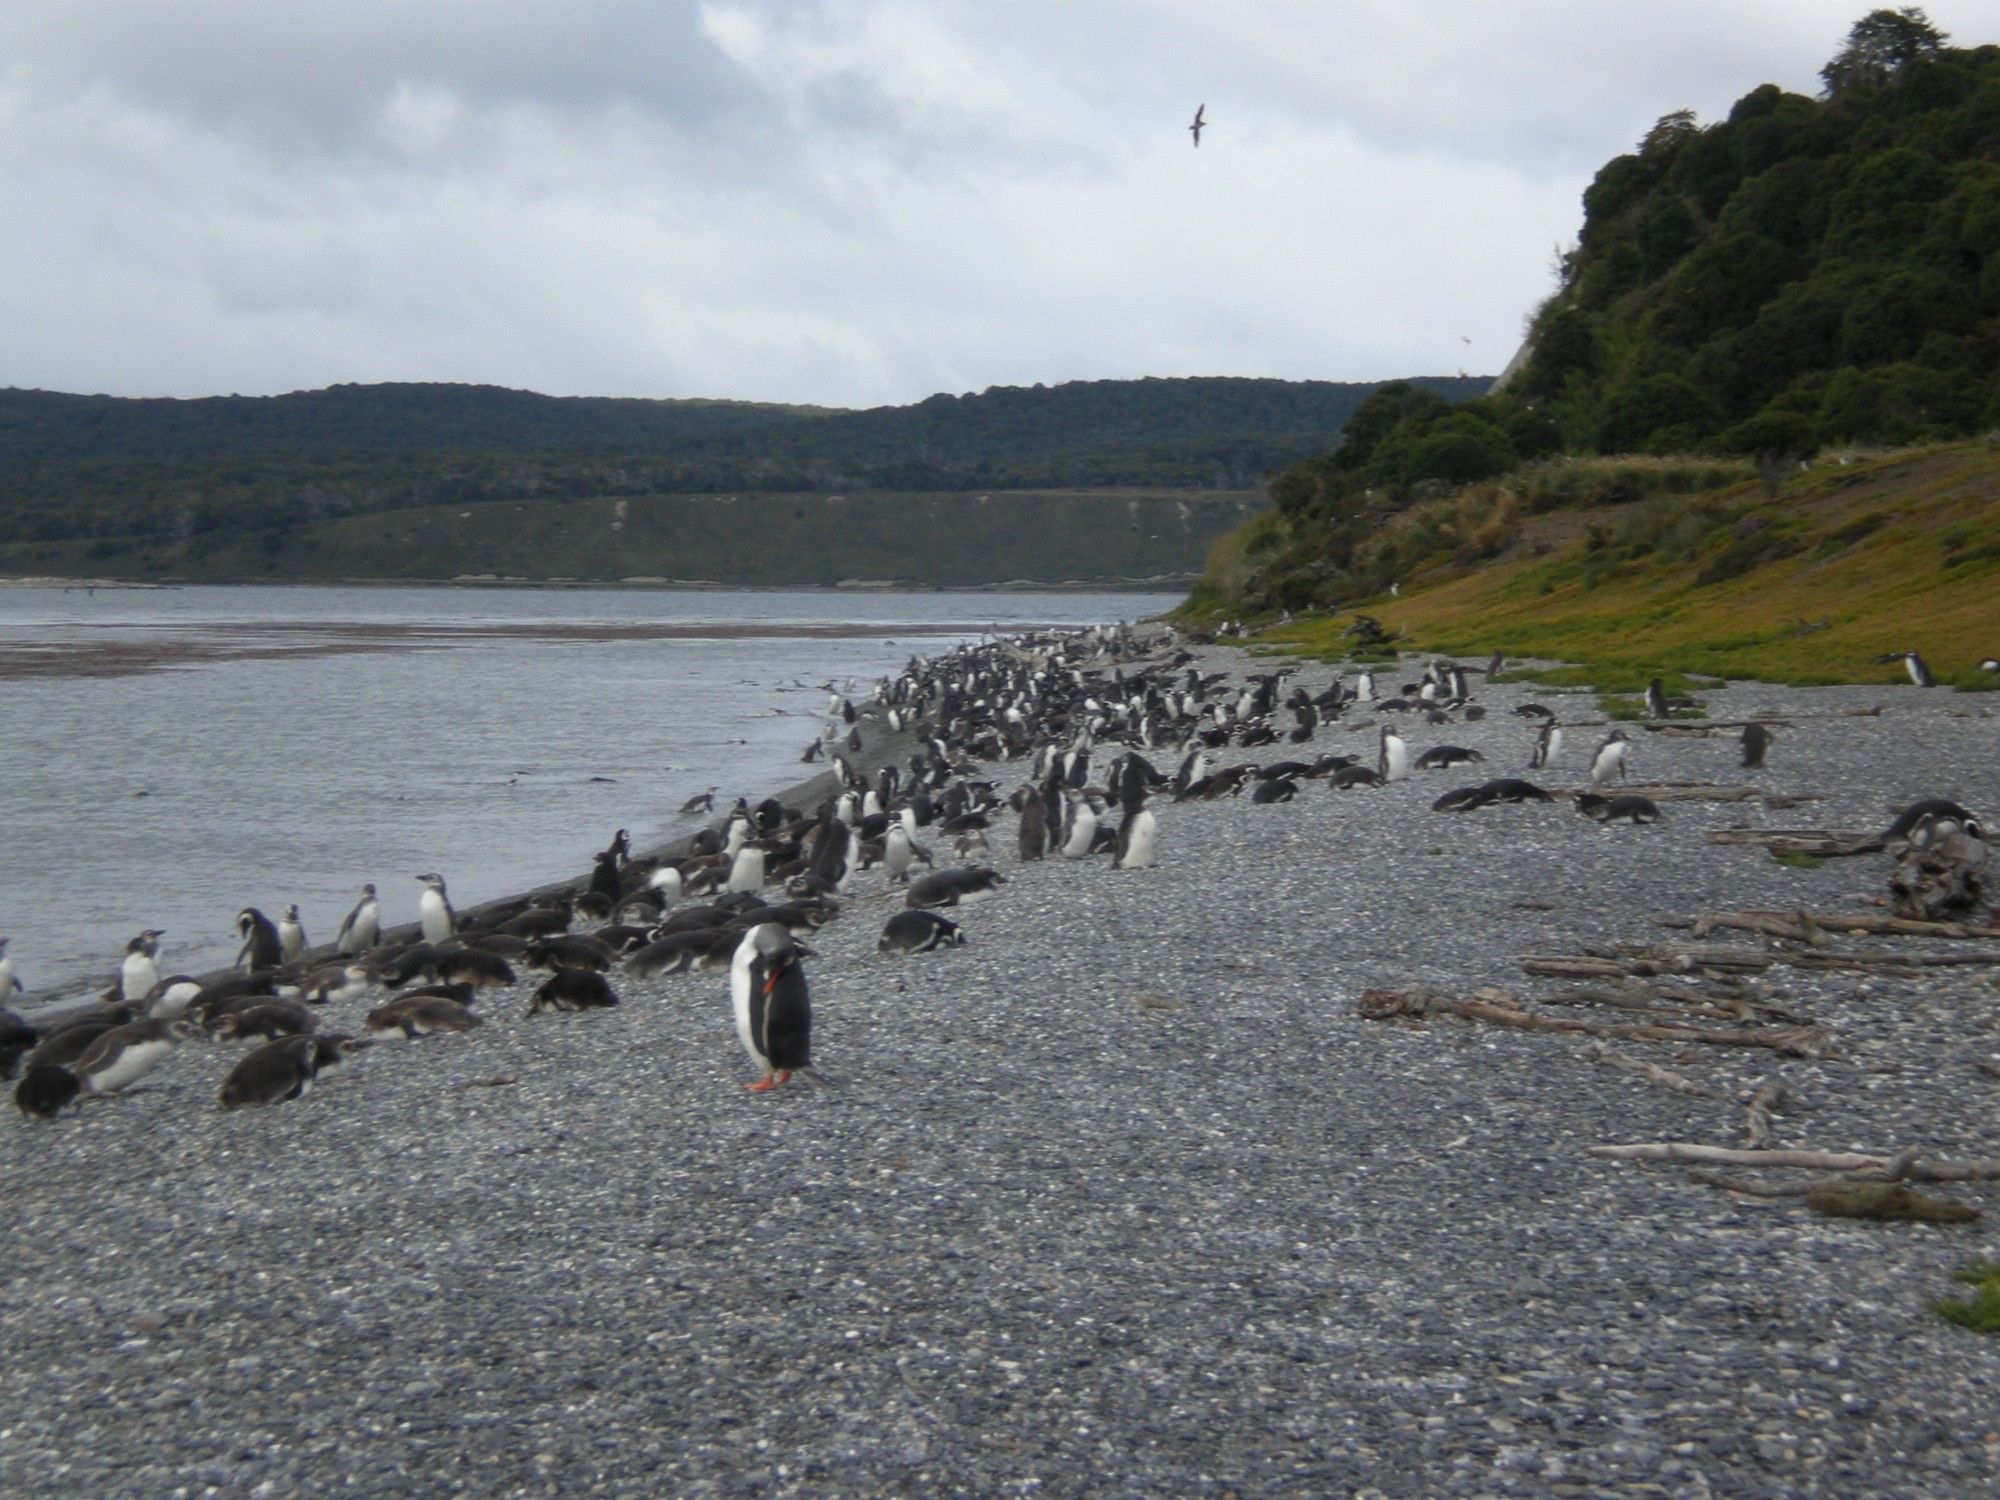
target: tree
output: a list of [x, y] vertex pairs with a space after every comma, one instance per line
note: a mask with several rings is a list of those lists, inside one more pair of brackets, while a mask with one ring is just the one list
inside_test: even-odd
[[1837, 98], [1857, 88], [1878, 87], [1895, 79], [1912, 60], [1937, 57], [1948, 37], [1931, 24], [1921, 8], [1907, 5], [1896, 10], [1876, 9], [1855, 23], [1850, 30], [1846, 46], [1821, 71], [1828, 98]]

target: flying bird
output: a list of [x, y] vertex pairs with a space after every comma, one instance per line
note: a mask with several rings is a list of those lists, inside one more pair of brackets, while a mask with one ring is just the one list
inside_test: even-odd
[[1205, 123], [1203, 117], [1205, 110], [1205, 103], [1198, 106], [1197, 112], [1192, 123], [1188, 128], [1191, 133], [1194, 146], [1198, 148], [1200, 139], [1200, 135]]

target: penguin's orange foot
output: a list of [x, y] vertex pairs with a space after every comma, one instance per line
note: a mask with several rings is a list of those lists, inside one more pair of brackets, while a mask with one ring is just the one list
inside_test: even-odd
[[767, 1075], [757, 1081], [743, 1085], [747, 1091], [758, 1092], [768, 1091], [776, 1086], [773, 1075]]
[[789, 1080], [792, 1075], [791, 1070], [780, 1070], [776, 1075], [775, 1086], [782, 1086], [789, 1082]]

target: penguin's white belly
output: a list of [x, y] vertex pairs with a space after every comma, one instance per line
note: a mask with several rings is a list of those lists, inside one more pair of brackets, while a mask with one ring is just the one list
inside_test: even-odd
[[133, 1001], [144, 999], [156, 985], [159, 977], [157, 967], [151, 958], [139, 954], [126, 957], [121, 967], [121, 992], [126, 1000]]
[[135, 1042], [122, 1049], [116, 1058], [100, 1069], [95, 1070], [81, 1081], [91, 1092], [101, 1094], [117, 1092], [147, 1073], [174, 1050], [174, 1043], [162, 1040]]
[[420, 924], [425, 941], [433, 944], [442, 942], [452, 937], [452, 922], [448, 907], [443, 899], [434, 892], [427, 891], [420, 900]]

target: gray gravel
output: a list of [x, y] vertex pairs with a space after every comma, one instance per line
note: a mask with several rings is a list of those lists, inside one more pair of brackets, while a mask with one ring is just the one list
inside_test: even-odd
[[[1705, 695], [1715, 718], [1883, 704], [1881, 718], [1799, 718], [1755, 784], [1827, 799], [1784, 813], [1753, 804], [1670, 804], [1659, 827], [1597, 827], [1556, 806], [1430, 813], [1446, 788], [1524, 769], [1532, 728], [1504, 711], [1531, 689], [1491, 689], [1483, 723], [1408, 729], [1415, 751], [1447, 741], [1483, 748], [1490, 762], [1369, 793], [1310, 786], [1294, 805], [1160, 804], [1161, 867], [1013, 863], [1011, 816], [993, 835], [1007, 887], [962, 913], [969, 947], [895, 959], [873, 951], [891, 902], [868, 875], [809, 963], [823, 1086], [751, 1096], [721, 974], [621, 984], [618, 1011], [524, 1019], [527, 986], [482, 1004], [490, 1024], [472, 1035], [380, 1044], [330, 1072], [306, 1101], [226, 1116], [212, 1102], [237, 1047], [193, 1043], [135, 1093], [46, 1123], [6, 1123], [0, 1492], [28, 1496], [794, 1494], [1957, 1496], [2000, 1491], [2000, 1346], [1932, 1316], [1953, 1267], [2000, 1251], [1991, 1228], [1856, 1225], [1583, 1156], [1586, 1144], [1671, 1138], [1739, 1144], [1740, 1104], [1683, 1097], [1579, 1060], [1575, 1041], [1444, 1023], [1421, 1028], [1358, 1021], [1352, 1003], [1370, 985], [1522, 989], [1518, 953], [1671, 936], [1654, 924], [1717, 905], [1840, 908], [1885, 888], [1882, 856], [1798, 870], [1704, 838], [1725, 823], [1879, 828], [1896, 801], [1942, 793], [2000, 812], [1994, 698], [1901, 687], [1800, 690], [1745, 686]], [[1872, 983], [1777, 969], [1792, 1006], [1835, 1023], [1846, 1055], [1825, 1063], [1630, 1047], [1731, 1091], [1778, 1072], [1791, 1086], [1787, 1144], [2000, 1156], [1995, 1084], [1969, 1062], [2000, 1051], [1990, 970]], [[1638, 735], [1637, 776], [1735, 781], [1733, 743]], [[1576, 730], [1552, 784], [1573, 785], [1599, 731]], [[1332, 724], [1316, 747], [1373, 751], [1373, 732]], [[1572, 718], [1595, 718], [1593, 699], [1540, 694]]]

